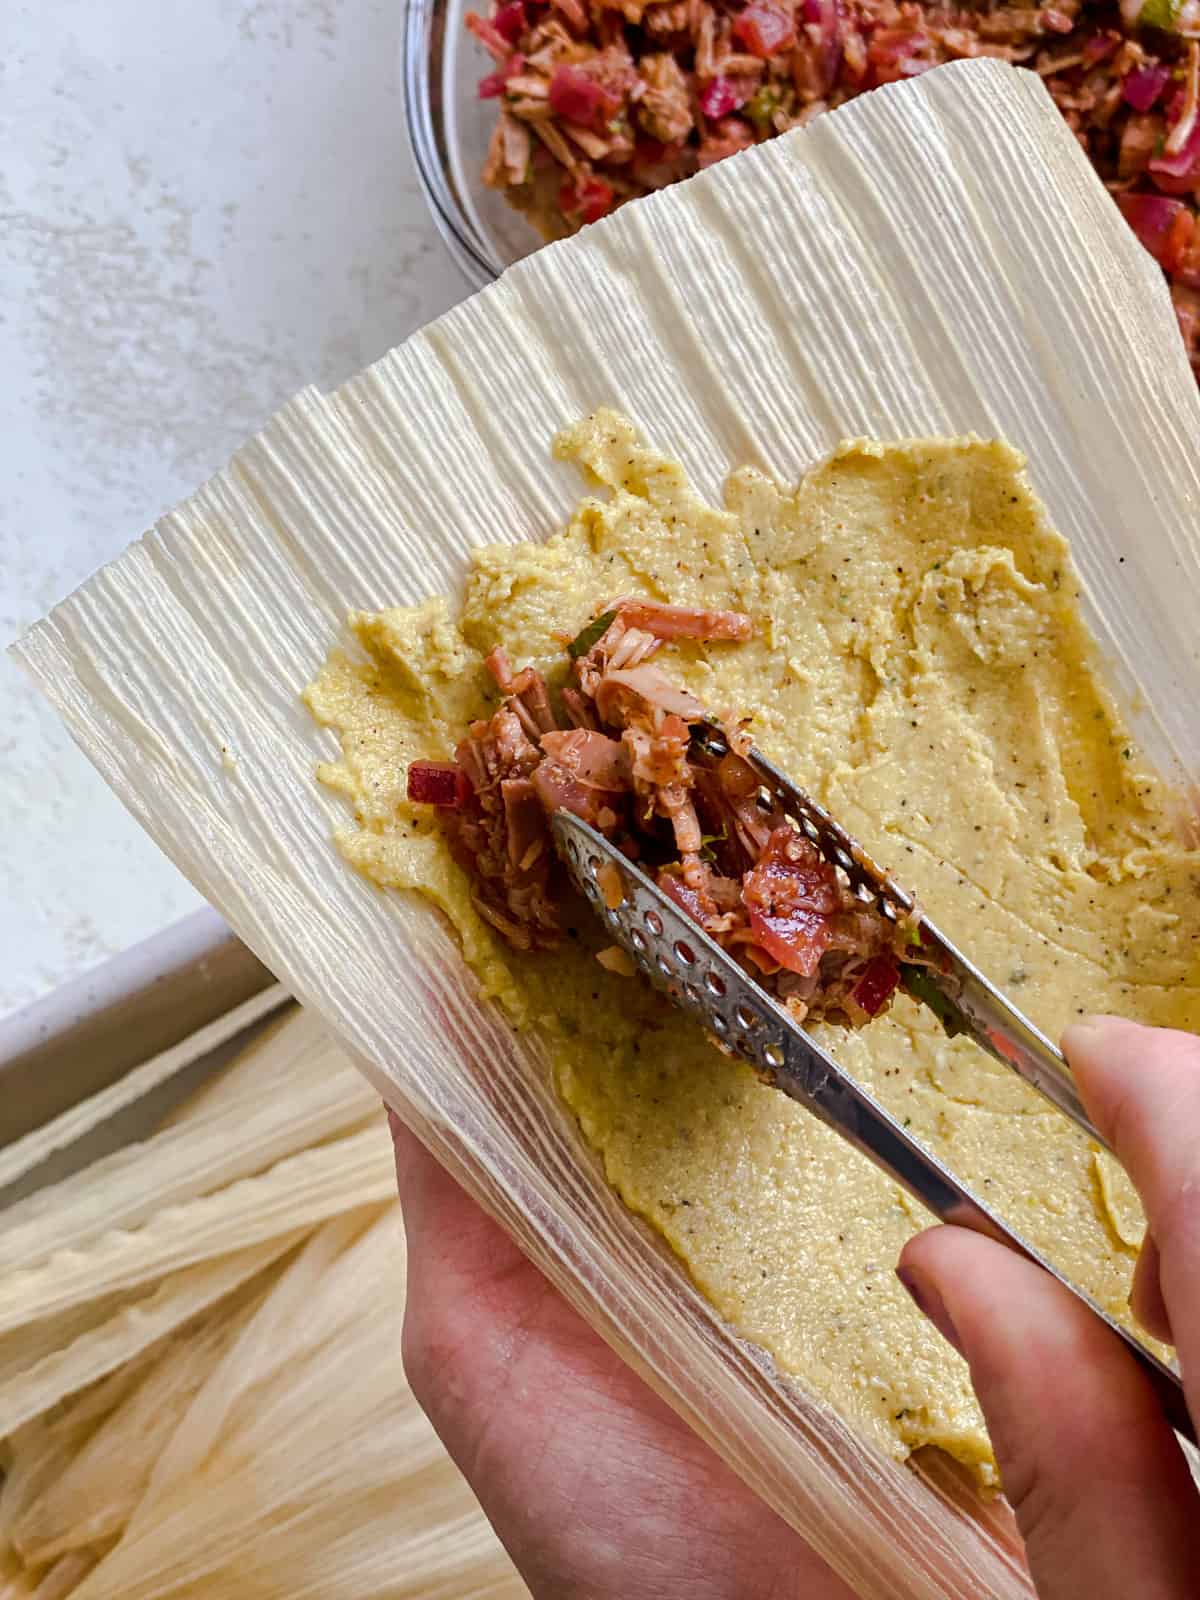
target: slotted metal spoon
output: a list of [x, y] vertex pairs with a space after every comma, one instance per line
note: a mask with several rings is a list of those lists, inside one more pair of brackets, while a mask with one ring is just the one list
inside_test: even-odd
[[[619, 944], [652, 982], [703, 1024], [721, 1045], [751, 1063], [767, 1082], [799, 1102], [900, 1184], [940, 1220], [969, 1227], [1001, 1241], [1049, 1272], [1106, 1324], [1125, 1345], [1153, 1385], [1167, 1420], [1182, 1437], [1197, 1442], [1179, 1377], [996, 1216], [856, 1082], [686, 912], [598, 831], [562, 810], [551, 819], [556, 845], [573, 881]], [[1061, 1054], [923, 918], [924, 947], [935, 950], [940, 963], [930, 971], [936, 1011], [948, 1032], [964, 1032], [1031, 1083], [1099, 1142], [1077, 1097]], [[864, 902], [892, 920], [911, 914], [914, 903], [821, 808], [760, 758], [755, 759], [770, 800], [783, 808]], [[622, 901], [611, 902], [612, 870], [619, 874]]]

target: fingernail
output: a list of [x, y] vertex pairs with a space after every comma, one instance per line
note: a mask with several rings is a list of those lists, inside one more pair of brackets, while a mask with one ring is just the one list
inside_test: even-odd
[[897, 1277], [921, 1313], [927, 1317], [952, 1347], [962, 1355], [963, 1351], [955, 1328], [940, 1294], [934, 1287], [907, 1266], [900, 1266], [895, 1269]]

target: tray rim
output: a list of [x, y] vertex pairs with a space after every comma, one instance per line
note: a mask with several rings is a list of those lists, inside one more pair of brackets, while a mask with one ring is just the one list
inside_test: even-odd
[[276, 981], [214, 909], [205, 906], [50, 991], [47, 995], [0, 1020], [0, 1149], [113, 1083], [146, 1059], [170, 1048]]

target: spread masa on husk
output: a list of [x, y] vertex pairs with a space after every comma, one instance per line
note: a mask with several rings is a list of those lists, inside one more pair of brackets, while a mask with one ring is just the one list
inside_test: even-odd
[[[928, 1220], [912, 1200], [811, 1116], [721, 1053], [647, 985], [606, 971], [593, 958], [605, 937], [583, 910], [559, 950], [518, 956], [483, 920], [430, 812], [405, 800], [405, 772], [412, 759], [444, 757], [498, 693], [482, 662], [494, 645], [561, 678], [564, 644], [615, 594], [748, 611], [759, 624], [749, 643], [668, 644], [660, 658], [673, 676], [716, 712], [753, 713], [752, 737], [916, 893], [928, 914], [1052, 1037], [1079, 1013], [1108, 1009], [1161, 1025], [1200, 1028], [1200, 857], [1174, 840], [1165, 790], [1139, 759], [1098, 677], [1067, 545], [1048, 525], [1012, 448], [975, 439], [845, 444], [788, 492], [748, 468], [729, 479], [723, 510], [701, 502], [678, 467], [641, 443], [628, 421], [601, 412], [561, 435], [555, 447], [596, 490], [545, 545], [492, 546], [475, 551], [462, 599], [350, 617], [362, 655], [335, 652], [305, 696], [315, 717], [339, 732], [343, 756], [319, 772], [354, 808], [337, 841], [347, 860], [383, 886], [421, 890], [452, 920], [485, 993], [546, 1040], [558, 1088], [624, 1201], [658, 1228], [717, 1310], [788, 1372], [892, 1454], [937, 1444], [990, 1481], [992, 1456], [964, 1364], [910, 1304], [891, 1271], [904, 1240]], [[1105, 1309], [1123, 1320], [1142, 1219], [1124, 1174], [1032, 1090], [901, 995], [890, 1014], [857, 1033], [828, 1029], [823, 1041], [894, 1113]]]

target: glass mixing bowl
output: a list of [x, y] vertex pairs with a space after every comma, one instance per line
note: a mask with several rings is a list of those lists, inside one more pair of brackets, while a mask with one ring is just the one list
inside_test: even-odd
[[420, 182], [436, 225], [455, 260], [474, 288], [492, 282], [507, 266], [536, 249], [541, 242], [533, 228], [496, 193], [485, 187], [480, 178], [496, 117], [496, 103], [477, 98], [478, 79], [491, 69], [489, 60], [468, 34], [463, 19], [472, 0], [409, 0], [404, 11], [401, 48], [406, 124]]

